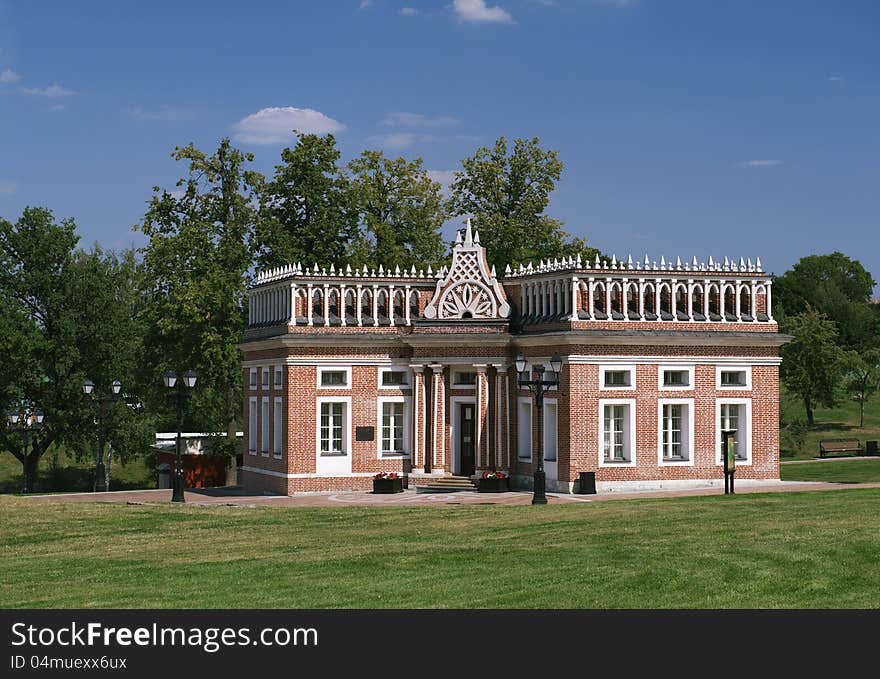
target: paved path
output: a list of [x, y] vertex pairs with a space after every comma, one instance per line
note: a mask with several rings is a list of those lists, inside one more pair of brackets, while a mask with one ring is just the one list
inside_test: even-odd
[[[530, 505], [532, 497], [531, 492], [516, 491], [504, 493], [457, 492], [453, 493], [421, 494], [411, 490], [389, 495], [350, 491], [334, 493], [315, 493], [290, 496], [251, 494], [238, 487], [197, 490], [187, 490], [184, 497], [190, 505], [238, 506], [326, 507], [383, 505], [416, 506], [495, 505]], [[32, 501], [133, 503], [138, 504], [170, 504], [171, 490], [138, 490], [95, 493], [56, 494], [26, 497]], [[594, 495], [577, 495], [548, 493], [549, 504], [572, 504], [611, 500], [679, 497], [723, 494], [723, 488], [708, 488], [626, 492], [604, 492]], [[737, 494], [777, 492], [797, 492], [823, 490], [840, 490], [858, 488], [880, 488], [880, 483], [845, 484], [820, 482], [740, 482], [735, 485]]]

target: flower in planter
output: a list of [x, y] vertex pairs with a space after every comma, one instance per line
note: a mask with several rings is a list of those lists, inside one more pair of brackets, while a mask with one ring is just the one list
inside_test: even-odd
[[508, 477], [504, 472], [500, 471], [487, 471], [483, 471], [482, 478], [489, 479], [504, 479]]
[[396, 472], [378, 472], [374, 477], [375, 480], [395, 479], [400, 477]]

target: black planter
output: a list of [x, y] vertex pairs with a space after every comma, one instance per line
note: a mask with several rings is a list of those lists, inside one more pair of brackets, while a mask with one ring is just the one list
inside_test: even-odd
[[509, 489], [509, 478], [480, 478], [478, 484], [478, 492], [484, 493], [493, 492], [507, 492]]
[[381, 479], [373, 479], [373, 493], [382, 494], [398, 493], [403, 492], [403, 480], [401, 476], [397, 478]]

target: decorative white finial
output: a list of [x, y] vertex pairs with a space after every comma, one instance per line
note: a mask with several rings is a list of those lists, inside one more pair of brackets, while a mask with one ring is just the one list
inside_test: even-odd
[[471, 223], [471, 219], [469, 217], [466, 222], [466, 229], [464, 241], [464, 245], [467, 247], [473, 246], [473, 236]]
[[507, 276], [511, 275], [511, 268], [509, 264], [507, 264], [505, 268], [505, 276]]

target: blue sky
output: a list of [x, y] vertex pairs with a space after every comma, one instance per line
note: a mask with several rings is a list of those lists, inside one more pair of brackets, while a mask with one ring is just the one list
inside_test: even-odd
[[84, 242], [117, 248], [144, 242], [131, 228], [142, 216], [153, 185], [171, 186], [184, 169], [168, 157], [174, 146], [190, 143], [211, 151], [225, 135], [256, 155], [255, 168], [270, 172], [290, 135], [289, 127], [335, 132], [346, 160], [366, 148], [381, 148], [390, 155], [420, 156], [439, 179], [448, 178], [463, 158], [499, 137], [540, 137], [543, 146], [558, 149], [567, 168], [547, 212], [609, 254], [659, 257], [760, 256], [766, 269], [781, 273], [803, 255], [839, 250], [858, 259], [880, 279], [880, 2], [605, 0], [305, 0], [298, 2], [30, 1], [0, 0], [0, 216], [14, 220], [25, 205], [44, 205], [76, 219]]

